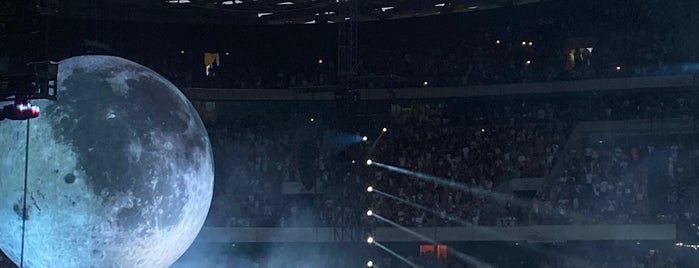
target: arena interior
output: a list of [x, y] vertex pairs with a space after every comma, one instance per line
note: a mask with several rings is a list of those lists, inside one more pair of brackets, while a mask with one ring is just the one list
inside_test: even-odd
[[[699, 0], [251, 0], [69, 1], [47, 0], [0, 0], [0, 75], [9, 76], [30, 62], [93, 54], [119, 56], [147, 66], [177, 85], [195, 106], [207, 128], [215, 159], [214, 198], [205, 224], [196, 241], [173, 267], [335, 268], [356, 267], [429, 267], [654, 268], [699, 267]], [[0, 268], [17, 267], [6, 256], [0, 255]]]

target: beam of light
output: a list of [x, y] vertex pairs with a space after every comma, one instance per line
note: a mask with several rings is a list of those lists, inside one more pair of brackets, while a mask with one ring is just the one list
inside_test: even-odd
[[363, 142], [364, 136], [356, 133], [352, 133], [336, 129], [331, 129], [323, 131], [322, 141], [323, 146], [328, 148], [331, 152], [337, 152], [342, 151], [350, 147]]
[[[464, 183], [460, 183], [453, 180], [448, 179], [406, 169], [407, 168], [398, 167], [382, 163], [372, 160], [367, 160], [367, 165], [379, 166], [388, 170], [415, 177], [440, 185], [459, 190], [471, 193], [471, 194], [485, 196], [491, 198], [495, 201], [503, 203], [509, 202], [524, 207], [533, 207], [530, 201], [525, 199], [513, 196], [509, 196], [505, 194], [479, 187], [472, 187]], [[574, 221], [578, 222], [586, 218], [585, 217], [573, 211], [566, 211], [565, 217]]]
[[[374, 217], [414, 236], [424, 241], [436, 245], [440, 243], [428, 237], [418, 233], [410, 229], [374, 213], [373, 216]], [[455, 250], [450, 247], [447, 247], [447, 251], [455, 256], [460, 259], [470, 264], [476, 265], [476, 267], [490, 268], [494, 268], [494, 266], [484, 262], [474, 257], [459, 251]], [[375, 245], [377, 243], [374, 241]]]
[[378, 219], [404, 231], [426, 242], [428, 242], [436, 245], [438, 243], [432, 239], [424, 235], [418, 233], [410, 229], [390, 220], [383, 217], [378, 214], [374, 213], [373, 216], [374, 217]]
[[[410, 266], [414, 268], [419, 268], [421, 267], [406, 258], [400, 255], [394, 251], [388, 248], [380, 243], [376, 241], [375, 240], [373, 244], [397, 258], [404, 262]], [[374, 267], [376, 267], [375, 264]]]
[[377, 189], [373, 189], [373, 191], [381, 195], [411, 206], [415, 207], [415, 208], [429, 212], [438, 216], [441, 218], [445, 218], [451, 220], [455, 220], [455, 221], [467, 226], [472, 226], [472, 224], [463, 219], [455, 217], [450, 216], [443, 213], [434, 209], [424, 206], [403, 198], [381, 191]]
[[495, 199], [504, 202], [510, 201], [512, 198], [506, 195], [489, 190], [484, 189], [479, 187], [471, 187], [466, 184], [443, 178], [419, 172], [410, 170], [403, 168], [381, 163], [373, 160], [372, 159], [370, 163], [368, 159], [367, 164], [369, 165], [373, 165], [381, 167], [386, 169], [392, 171], [407, 175], [416, 177], [436, 184], [443, 185], [447, 187], [456, 189], [468, 192], [478, 195], [482, 195], [494, 198]]
[[[441, 218], [453, 221], [465, 226], [469, 227], [474, 228], [475, 231], [480, 232], [508, 241], [513, 241], [512, 237], [503, 234], [492, 230], [489, 228], [485, 228], [471, 223], [466, 220], [461, 218], [448, 215], [434, 209], [424, 206], [403, 198], [387, 193], [377, 189], [371, 189], [376, 193], [400, 202], [431, 213], [440, 217]], [[531, 249], [538, 253], [544, 254], [548, 256], [564, 256], [560, 254], [548, 251], [537, 246], [531, 244], [527, 244], [523, 246], [530, 249]], [[374, 211], [370, 209], [371, 213], [370, 217], [371, 216], [375, 215]], [[574, 257], [569, 256], [565, 256], [565, 257], [569, 259]]]
[[373, 142], [370, 148], [367, 153], [367, 156], [371, 156], [374, 150], [381, 139], [388, 130], [388, 129], [384, 127], [379, 135]]
[[[513, 240], [512, 237], [493, 231], [488, 228], [484, 228], [473, 224], [465, 219], [449, 215], [429, 207], [424, 206], [403, 198], [381, 191], [377, 189], [373, 189], [373, 191], [381, 195], [392, 199], [397, 201], [414, 207], [421, 210], [429, 212], [441, 218], [456, 222], [464, 226], [471, 227], [478, 231], [500, 238], [504, 240]], [[372, 209], [372, 216], [374, 213]]]
[[[462, 218], [451, 216], [431, 208], [424, 206], [403, 198], [390, 194], [374, 188], [372, 188], [372, 192], [376, 192], [378, 194], [397, 201], [431, 213], [440, 217], [440, 218], [450, 220], [458, 223], [464, 226], [474, 228], [475, 231], [490, 235], [494, 237], [502, 239], [506, 241], [514, 241], [513, 237], [494, 231], [490, 228], [486, 228], [473, 224]], [[541, 254], [548, 256], [564, 257], [582, 263], [580, 259], [576, 257], [564, 255], [547, 250], [535, 245], [527, 243], [522, 246]], [[370, 216], [376, 215], [371, 209], [372, 212]], [[577, 265], [573, 267], [581, 267]]]
[[[431, 208], [424, 206], [403, 198], [387, 193], [372, 187], [372, 191], [383, 196], [414, 207], [431, 213], [440, 217], [440, 218], [450, 220], [458, 223], [464, 226], [474, 228], [475, 231], [480, 232], [508, 241], [515, 241], [511, 237], [498, 232], [494, 231], [489, 228], [485, 228], [471, 223], [464, 219], [457, 217], [451, 216]], [[564, 257], [583, 264], [582, 260], [574, 256], [565, 255], [553, 252], [531, 244], [522, 245], [536, 252], [549, 256]], [[371, 216], [379, 216], [372, 210]], [[579, 265], [574, 263], [575, 267], [582, 267]]]

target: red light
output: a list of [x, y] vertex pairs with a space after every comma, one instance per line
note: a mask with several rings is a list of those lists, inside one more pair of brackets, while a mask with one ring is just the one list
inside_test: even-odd
[[40, 112], [40, 110], [38, 106], [32, 106], [30, 110], [32, 118], [35, 118], [39, 116]]
[[14, 104], [9, 105], [5, 105], [2, 110], [2, 117], [12, 120], [25, 120], [38, 117], [40, 113], [40, 109], [38, 106], [32, 105], [26, 102], [19, 101]]

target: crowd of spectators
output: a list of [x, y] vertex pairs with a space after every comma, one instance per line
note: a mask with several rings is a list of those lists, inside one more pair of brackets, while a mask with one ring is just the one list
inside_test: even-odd
[[[674, 180], [685, 181], [695, 175], [691, 166], [696, 157], [696, 143], [685, 135], [683, 143], [657, 144], [660, 138], [639, 140], [636, 144], [610, 147], [602, 143], [577, 149], [576, 142], [562, 150], [569, 137], [571, 129], [577, 121], [687, 119], [693, 112], [693, 102], [689, 96], [678, 93], [650, 99], [653, 94], [628, 95], [623, 97], [599, 96], [592, 99], [576, 99], [575, 103], [563, 101], [553, 104], [542, 98], [521, 99], [508, 101], [494, 101], [488, 105], [455, 103], [413, 107], [407, 117], [398, 120], [388, 138], [382, 140], [376, 160], [444, 178], [471, 188], [479, 188], [489, 192], [504, 184], [504, 191], [512, 178], [548, 178], [546, 186], [535, 194], [509, 192], [508, 196], [483, 194], [475, 195], [394, 172], [378, 170], [373, 182], [375, 186], [408, 201], [435, 209], [437, 213], [415, 209], [412, 205], [379, 195], [369, 206], [401, 224], [409, 226], [431, 226], [449, 224], [499, 225], [597, 223], [633, 223], [654, 221], [657, 215], [678, 215], [680, 210], [691, 211], [677, 203], [677, 195], [684, 192]], [[556, 161], [562, 161], [559, 173], [552, 174], [552, 167]], [[606, 105], [597, 104], [600, 99], [607, 99]], [[658, 208], [677, 207], [672, 212]]]
[[[550, 190], [551, 204], [559, 214], [572, 213], [578, 217], [577, 222], [594, 223], [630, 223], [647, 222], [651, 215], [677, 215], [680, 210], [687, 209], [678, 200], [680, 182], [685, 181], [694, 176], [693, 162], [697, 159], [696, 143], [691, 143], [690, 147], [677, 145], [657, 146], [649, 142], [644, 148], [633, 147], [627, 150], [619, 148], [597, 148], [587, 147], [581, 152], [572, 151], [564, 164], [566, 168], [560, 178]], [[563, 220], [562, 224], [572, 222]]]
[[[495, 191], [502, 184], [513, 178], [544, 177], [549, 173], [560, 145], [571, 129], [566, 122], [555, 120], [555, 114], [547, 114], [543, 109], [541, 114], [524, 120], [515, 120], [508, 124], [471, 125], [460, 122], [453, 122], [440, 115], [401, 118], [393, 127], [389, 137], [382, 141], [375, 158], [379, 161], [389, 163], [412, 170], [445, 178], [456, 183], [465, 185], [470, 188], [481, 188], [488, 192]], [[376, 173], [375, 187], [412, 202], [434, 208], [444, 214], [467, 220], [476, 225], [510, 224], [500, 217], [508, 217], [512, 215], [497, 215], [498, 211], [488, 207], [490, 196], [470, 194], [412, 178], [408, 175], [385, 171]], [[416, 209], [406, 204], [379, 195], [373, 205], [378, 213], [395, 220], [400, 224], [409, 226], [440, 225], [447, 223], [448, 219]]]
[[217, 163], [216, 176], [216, 195], [211, 209], [217, 212], [210, 215], [209, 220], [224, 223], [228, 226], [263, 226], [277, 223], [269, 218], [280, 213], [278, 207], [280, 199], [274, 197], [280, 195], [282, 182], [290, 175], [290, 156], [286, 153], [290, 145], [287, 137], [281, 136], [279, 132], [273, 132], [269, 135], [264, 135], [264, 129], [253, 128], [249, 129], [242, 128], [234, 131], [223, 131], [212, 135], [215, 157]]
[[[698, 4], [693, 1], [652, 1], [599, 1], [595, 4], [584, 2], [574, 8], [568, 3], [554, 1], [515, 9], [501, 9], [490, 12], [458, 14], [400, 21], [399, 23], [375, 22], [361, 24], [357, 86], [370, 87], [440, 86], [457, 86], [630, 76], [667, 75], [694, 71], [696, 41], [692, 35], [696, 19], [690, 10]], [[334, 36], [335, 27], [317, 24], [316, 28], [281, 27], [277, 30], [261, 29], [257, 35], [254, 30], [237, 35], [259, 45], [252, 48], [232, 41], [228, 50], [225, 42], [218, 44], [202, 44], [204, 51], [194, 48], [181, 49], [170, 43], [167, 49], [159, 48], [157, 53], [124, 53], [129, 57], [150, 66], [181, 86], [236, 88], [285, 88], [336, 85], [337, 61], [336, 43], [315, 39], [308, 45], [287, 44], [282, 36], [290, 35], [312, 36], [316, 34]], [[204, 52], [213, 52], [219, 52], [218, 63], [205, 68], [201, 63]], [[435, 27], [447, 30], [434, 31]], [[510, 22], [502, 17], [512, 17]], [[171, 51], [167, 56], [162, 51]]]
[[[295, 150], [293, 142], [293, 131], [287, 131], [292, 124], [280, 118], [272, 123], [257, 116], [252, 115], [232, 120], [225, 112], [214, 117], [210, 114], [206, 117], [213, 149], [215, 162], [215, 190], [212, 211], [208, 219], [208, 224], [220, 226], [235, 226], [239, 227], [256, 226], [276, 226], [285, 213], [280, 209], [280, 205], [284, 200], [280, 199], [282, 183], [290, 180], [294, 173], [293, 152]], [[257, 122], [266, 122], [261, 125]], [[218, 107], [219, 111], [224, 107]], [[216, 125], [211, 124], [216, 121]]]
[[[630, 123], [681, 119], [691, 122], [696, 110], [696, 99], [691, 91], [660, 92], [646, 91], [629, 94], [534, 95], [516, 97], [426, 101], [395, 104], [383, 123], [388, 128], [369, 155], [378, 161], [441, 177], [495, 194], [474, 194], [449, 188], [378, 168], [348, 161], [326, 146], [324, 138], [318, 140], [319, 152], [313, 159], [316, 188], [305, 194], [284, 194], [281, 188], [284, 182], [299, 182], [301, 178], [297, 157], [303, 125], [318, 124], [320, 119], [311, 122], [307, 116], [291, 115], [282, 108], [275, 113], [264, 107], [242, 107], [237, 110], [266, 110], [268, 118], [218, 119], [208, 124], [217, 162], [216, 192], [208, 225], [213, 226], [277, 226], [284, 227], [381, 225], [382, 223], [363, 216], [365, 209], [372, 208], [377, 214], [406, 226], [482, 225], [581, 224], [683, 222], [688, 226], [699, 219], [693, 193], [696, 189], [694, 164], [699, 156], [695, 131], [690, 129], [668, 134], [661, 131], [649, 136], [626, 131], [620, 138], [599, 140], [587, 135], [570, 144], [571, 131], [582, 121], [597, 121]], [[508, 258], [490, 260], [508, 267], [676, 267], [676, 257], [655, 251], [643, 253], [587, 256], [554, 258], [548, 257], [524, 259]], [[544, 186], [534, 195], [512, 193], [507, 187], [510, 178], [546, 177]], [[437, 213], [421, 210], [389, 198], [363, 192], [367, 185], [437, 211]], [[402, 267], [398, 259], [378, 258], [376, 263], [383, 267]], [[360, 143], [356, 149], [360, 158], [372, 147], [370, 143]], [[412, 261], [429, 266], [436, 264], [434, 259], [413, 257]], [[471, 267], [454, 260], [444, 267]], [[332, 128], [328, 122], [319, 129]], [[285, 105], [273, 102], [269, 107]], [[227, 110], [216, 107], [223, 114]], [[552, 169], [558, 163], [559, 171]]]
[[[308, 117], [293, 114], [281, 104], [258, 104], [232, 111], [220, 105], [216, 110], [221, 114], [237, 115], [230, 118], [221, 117], [208, 124], [216, 159], [216, 190], [208, 225], [213, 226], [358, 226], [371, 221], [361, 216], [368, 208], [405, 226], [428, 226], [464, 224], [499, 225], [594, 223], [626, 223], [655, 221], [657, 215], [673, 215], [674, 219], [689, 209], [679, 206], [673, 211], [658, 209], [688, 193], [681, 182], [695, 175], [690, 165], [697, 157], [696, 144], [686, 137], [660, 143], [652, 139], [638, 139], [636, 143], [608, 145], [585, 139], [579, 142], [580, 146], [565, 147], [571, 132], [579, 121], [688, 119], [694, 112], [695, 101], [690, 91], [665, 94], [639, 92], [634, 94], [563, 97], [558, 95], [450, 100], [393, 105], [392, 114], [381, 115], [391, 120], [380, 122], [390, 130], [372, 147], [373, 139], [354, 148], [340, 148], [359, 152], [348, 158], [339, 156], [338, 148], [329, 148], [329, 130], [334, 128], [331, 122], [310, 121]], [[440, 177], [494, 194], [474, 194], [431, 183], [398, 173], [363, 165], [363, 160], [372, 146], [371, 157], [377, 161]], [[298, 151], [309, 149], [299, 141], [309, 133], [308, 126], [325, 136], [312, 143], [320, 150], [311, 158], [313, 172], [302, 174]], [[536, 193], [513, 193], [508, 187], [510, 180], [517, 178], [546, 178], [545, 186]], [[368, 184], [398, 197], [434, 209], [437, 213], [422, 211], [387, 197], [362, 193]], [[302, 185], [302, 178], [312, 176], [312, 187], [295, 193], [283, 193], [284, 184]], [[669, 166], [675, 169], [672, 173], [677, 182], [663, 188], [657, 187], [668, 181]], [[263, 116], [239, 117], [241, 109], [253, 114], [260, 109], [267, 111]], [[655, 189], [666, 196], [655, 195], [649, 189]], [[559, 167], [555, 174], [553, 168], [557, 162]]]
[[[349, 161], [336, 161], [336, 150], [327, 146], [322, 146], [323, 140], [312, 140], [320, 133], [324, 133], [327, 144], [332, 144], [331, 139], [338, 138], [322, 130], [324, 123], [321, 118], [300, 116], [293, 112], [293, 105], [257, 104], [238, 104], [226, 105], [235, 109], [227, 109], [224, 104], [217, 107], [219, 116], [203, 113], [213, 146], [216, 171], [214, 198], [207, 225], [214, 226], [245, 227], [262, 226], [298, 227], [321, 226], [358, 226], [360, 209], [354, 197], [358, 191], [360, 183], [358, 174], [351, 172], [353, 164]], [[299, 150], [310, 150], [310, 147], [323, 147], [309, 158], [303, 158], [304, 153]], [[304, 171], [303, 163], [310, 163], [310, 171]], [[303, 180], [312, 175], [309, 186]], [[248, 110], [249, 115], [241, 115], [240, 111]], [[258, 109], [267, 110], [264, 114], [257, 113]], [[356, 189], [348, 190], [348, 185], [355, 185]], [[283, 191], [284, 186], [292, 190]], [[312, 141], [310, 145], [303, 141]]]

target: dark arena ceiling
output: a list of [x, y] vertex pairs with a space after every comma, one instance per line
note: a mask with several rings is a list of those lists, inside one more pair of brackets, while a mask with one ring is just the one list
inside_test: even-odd
[[[343, 5], [347, 5], [347, 0], [70, 0], [44, 0], [39, 2], [40, 12], [50, 16], [94, 19], [122, 20], [163, 23], [204, 24], [312, 24], [337, 23], [348, 19]], [[540, 2], [548, 0], [355, 0], [359, 2], [354, 17], [359, 21], [383, 20], [426, 16], [449, 13], [459, 13]]]

